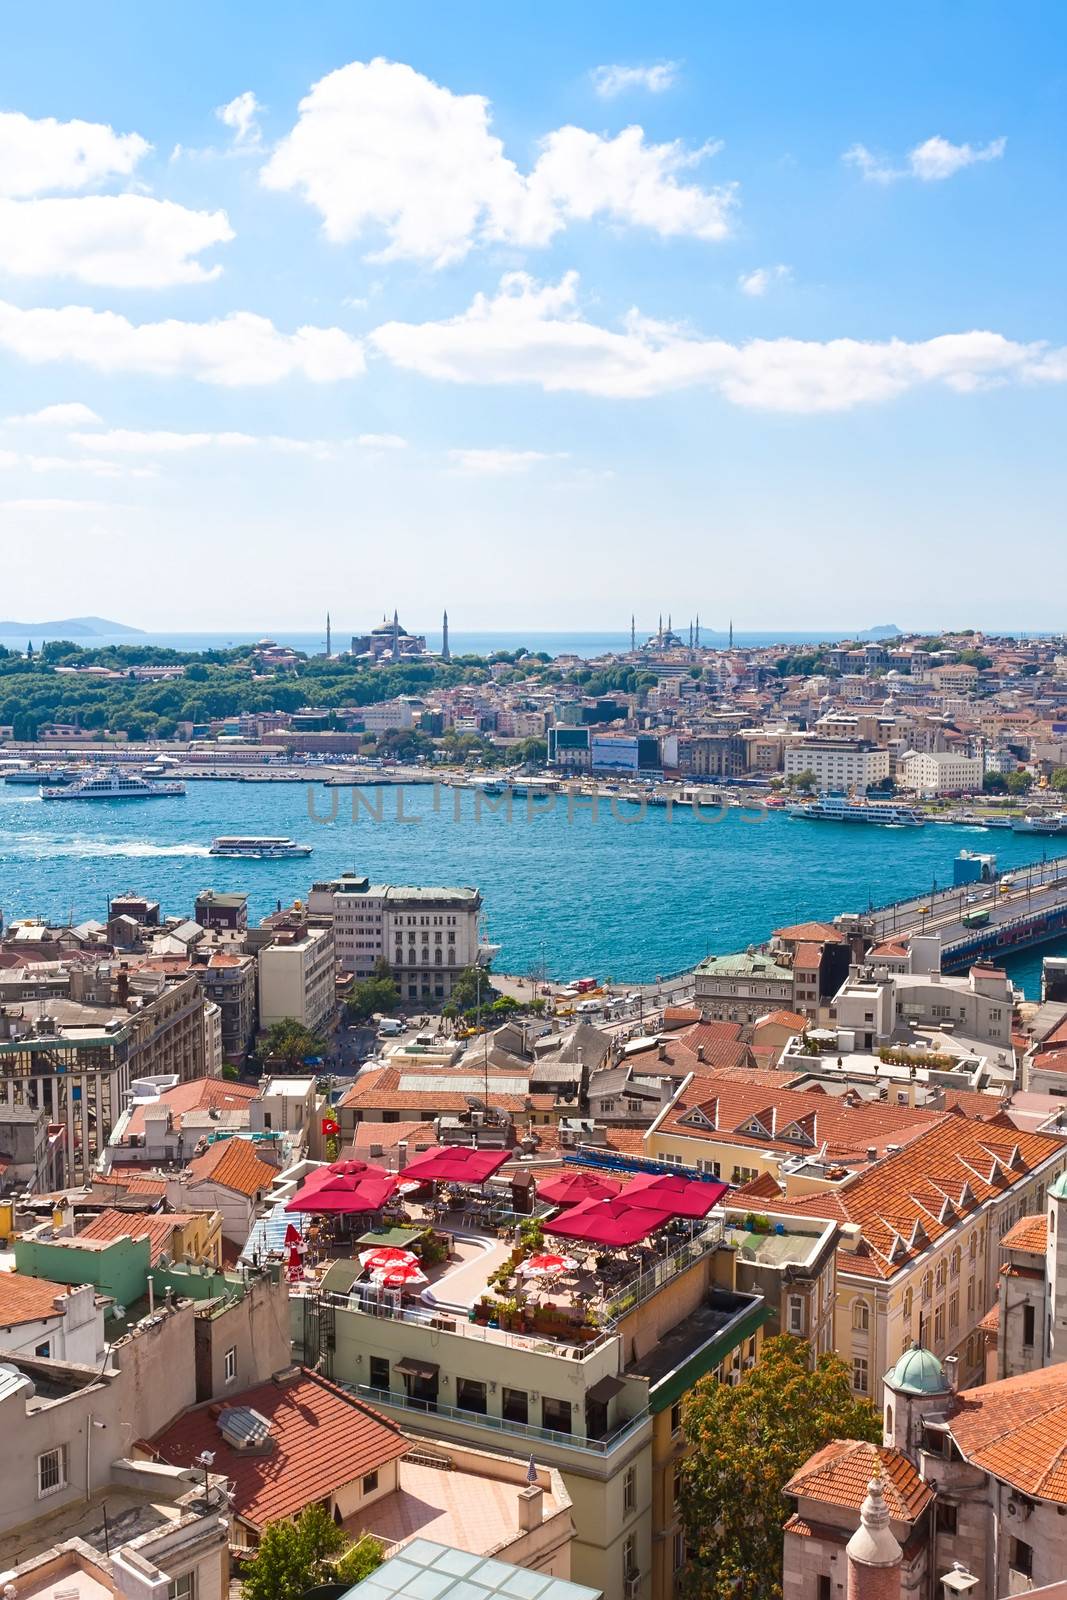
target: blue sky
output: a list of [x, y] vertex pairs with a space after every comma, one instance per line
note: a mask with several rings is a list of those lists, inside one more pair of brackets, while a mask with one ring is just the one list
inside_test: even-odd
[[0, 528], [5, 613], [42, 616], [94, 611], [151, 628], [317, 627], [325, 608], [355, 626], [398, 604], [411, 624], [431, 625], [446, 603], [455, 627], [618, 627], [665, 612], [744, 627], [906, 625], [1062, 626], [1067, 370], [1064, 288], [1065, 19], [1058, 4], [552, 5], [503, 20], [494, 6], [309, 4], [49, 6], [10, 14], [0, 66]]

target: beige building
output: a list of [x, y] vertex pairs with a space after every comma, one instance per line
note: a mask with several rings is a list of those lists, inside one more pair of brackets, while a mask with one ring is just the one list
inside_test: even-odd
[[906, 753], [898, 761], [897, 778], [901, 786], [922, 796], [928, 797], [981, 791], [984, 777], [984, 765], [981, 757], [969, 757], [953, 751], [930, 751], [925, 753]]
[[784, 747], [784, 771], [787, 779], [809, 772], [814, 776], [816, 788], [820, 793], [857, 791], [861, 793], [891, 776], [889, 751], [860, 740], [803, 738]]
[[406, 887], [374, 884], [366, 877], [349, 874], [313, 885], [307, 900], [308, 915], [332, 927], [339, 972], [357, 981], [370, 975], [378, 962], [385, 961], [393, 971], [404, 1001], [447, 999], [456, 975], [482, 959], [479, 924], [482, 901], [479, 890], [468, 887]]
[[264, 1030], [287, 1018], [292, 1018], [311, 1031], [322, 1029], [332, 1020], [335, 1010], [335, 949], [332, 929], [323, 925], [277, 930], [271, 943], [258, 952], [259, 1027]]

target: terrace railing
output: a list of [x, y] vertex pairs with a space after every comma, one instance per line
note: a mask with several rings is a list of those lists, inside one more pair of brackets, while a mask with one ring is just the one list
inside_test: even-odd
[[562, 1432], [511, 1420], [489, 1413], [476, 1412], [434, 1401], [416, 1399], [403, 1392], [379, 1389], [363, 1385], [343, 1385], [360, 1398], [378, 1406], [388, 1406], [431, 1415], [436, 1418], [515, 1436], [535, 1442], [546, 1443], [599, 1455], [607, 1455], [631, 1434], [641, 1427], [651, 1414], [647, 1406], [626, 1420], [612, 1433], [602, 1438], [594, 1438], [578, 1433]]
[[614, 1327], [620, 1319], [649, 1299], [674, 1277], [687, 1270], [721, 1244], [723, 1236], [723, 1224], [718, 1218], [703, 1227], [692, 1239], [613, 1290], [603, 1309], [603, 1320]]

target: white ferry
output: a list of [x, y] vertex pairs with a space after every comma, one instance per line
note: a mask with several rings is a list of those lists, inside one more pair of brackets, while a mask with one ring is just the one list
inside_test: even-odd
[[213, 856], [244, 859], [274, 859], [307, 858], [312, 852], [312, 847], [297, 842], [287, 837], [222, 836], [213, 840], [208, 853]]
[[924, 825], [925, 819], [921, 813], [911, 808], [886, 802], [853, 801], [841, 796], [821, 796], [816, 802], [789, 807], [788, 814], [792, 817], [808, 820], [870, 824], [894, 827], [916, 827]]
[[1067, 811], [1051, 814], [1028, 814], [1021, 819], [1017, 819], [1012, 822], [1012, 829], [1018, 833], [1045, 835], [1058, 835], [1067, 833]]
[[123, 771], [116, 766], [101, 771], [88, 773], [76, 781], [61, 787], [45, 786], [41, 789], [42, 800], [78, 800], [141, 799], [185, 795], [184, 783], [172, 781], [148, 781], [136, 774]]

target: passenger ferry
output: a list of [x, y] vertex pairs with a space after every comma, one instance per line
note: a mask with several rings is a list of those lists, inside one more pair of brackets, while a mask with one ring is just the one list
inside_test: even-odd
[[173, 781], [148, 781], [136, 774], [125, 772], [116, 766], [101, 771], [91, 772], [64, 787], [44, 786], [41, 790], [42, 800], [80, 800], [139, 799], [185, 795], [185, 783]]
[[1012, 822], [1012, 829], [1018, 833], [1045, 835], [1058, 835], [1067, 833], [1067, 811], [1051, 814], [1029, 814]]
[[222, 836], [213, 840], [209, 852], [213, 856], [242, 859], [276, 859], [307, 858], [312, 852], [312, 846], [299, 843], [288, 837]]
[[925, 817], [915, 809], [886, 802], [853, 801], [841, 796], [821, 796], [816, 802], [788, 807], [788, 815], [806, 820], [870, 824], [894, 827], [916, 827], [924, 825]]

